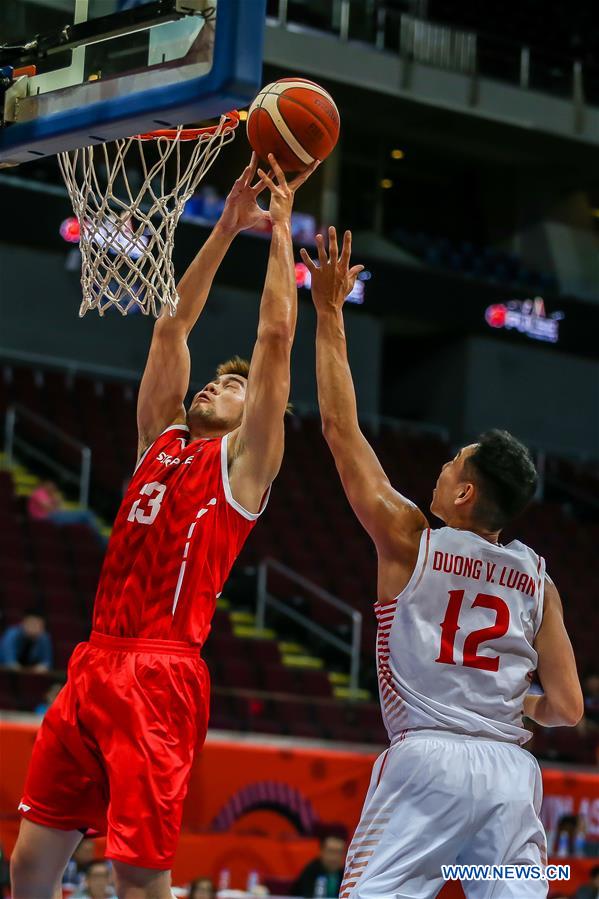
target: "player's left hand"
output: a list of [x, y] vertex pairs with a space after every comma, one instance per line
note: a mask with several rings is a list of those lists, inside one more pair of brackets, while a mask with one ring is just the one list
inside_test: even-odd
[[225, 205], [219, 221], [220, 227], [231, 234], [236, 234], [244, 230], [252, 228], [263, 230], [272, 223], [269, 212], [263, 209], [258, 205], [257, 198], [265, 189], [267, 185], [260, 179], [255, 185], [251, 185], [257, 168], [257, 155], [253, 152], [250, 162], [236, 181], [226, 199]]
[[301, 258], [311, 274], [311, 290], [313, 300], [318, 313], [329, 309], [339, 310], [342, 306], [346, 298], [352, 291], [358, 274], [364, 269], [364, 265], [355, 265], [350, 268], [351, 245], [352, 237], [351, 231], [345, 231], [341, 255], [339, 258], [336, 228], [330, 227], [328, 231], [329, 243], [329, 250], [328, 257], [325, 249], [323, 236], [319, 233], [316, 238], [318, 256], [318, 263], [314, 262], [303, 247], [300, 251]]
[[[288, 182], [284, 173], [273, 154], [268, 154], [268, 161], [272, 169], [271, 173], [265, 173], [262, 169], [258, 169], [258, 174], [264, 186], [270, 190], [271, 196], [269, 211], [273, 224], [290, 220], [295, 192], [312, 174], [320, 164], [320, 160], [316, 160], [301, 173], [295, 177], [292, 181]], [[276, 182], [272, 179], [276, 178]]]

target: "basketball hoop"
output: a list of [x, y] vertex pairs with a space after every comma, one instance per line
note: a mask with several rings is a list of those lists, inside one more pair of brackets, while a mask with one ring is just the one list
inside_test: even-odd
[[[133, 307], [157, 317], [164, 307], [172, 317], [178, 304], [172, 259], [176, 226], [186, 203], [224, 145], [234, 138], [240, 113], [233, 111], [222, 115], [217, 125], [196, 129], [178, 128], [157, 131], [117, 140], [109, 144], [94, 145], [60, 153], [59, 163], [80, 229], [82, 303], [78, 314], [81, 318], [89, 309], [97, 309], [100, 315], [114, 307], [125, 316]], [[189, 154], [183, 152], [183, 145], [194, 144]]]

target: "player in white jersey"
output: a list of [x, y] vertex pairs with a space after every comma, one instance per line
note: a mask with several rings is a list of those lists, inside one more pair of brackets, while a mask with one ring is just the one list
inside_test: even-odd
[[[520, 747], [531, 736], [522, 723], [523, 714], [546, 726], [577, 724], [583, 712], [583, 700], [571, 644], [565, 629], [559, 593], [545, 572], [545, 561], [521, 542], [500, 543], [501, 529], [526, 506], [536, 490], [537, 475], [528, 450], [506, 431], [490, 431], [442, 466], [430, 508], [447, 526], [431, 532], [423, 512], [393, 488], [359, 427], [355, 395], [347, 357], [342, 307], [362, 266], [350, 266], [351, 234], [347, 231], [339, 258], [335, 229], [329, 229], [329, 253], [318, 235], [318, 264], [312, 262], [304, 249], [301, 256], [312, 274], [312, 293], [317, 312], [317, 382], [323, 429], [351, 506], [376, 545], [378, 555], [377, 652], [380, 698], [391, 746], [377, 759], [360, 821], [348, 853], [340, 899], [425, 899], [436, 896], [443, 884], [441, 865], [462, 864], [545, 866], [547, 842], [539, 816], [542, 791], [540, 772], [534, 757]], [[467, 899], [546, 897], [546, 880], [502, 880], [463, 881]], [[537, 696], [528, 691], [536, 670], [543, 691]]]

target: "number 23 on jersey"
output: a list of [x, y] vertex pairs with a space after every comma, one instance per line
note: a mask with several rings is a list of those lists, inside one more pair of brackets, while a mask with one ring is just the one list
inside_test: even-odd
[[151, 482], [143, 485], [140, 491], [141, 496], [132, 505], [127, 520], [130, 522], [137, 522], [142, 524], [151, 525], [155, 520], [160, 510], [161, 505], [166, 489], [166, 485], [156, 482]]

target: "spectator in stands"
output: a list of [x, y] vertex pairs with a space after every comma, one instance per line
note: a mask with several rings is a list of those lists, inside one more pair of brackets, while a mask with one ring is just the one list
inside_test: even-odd
[[568, 814], [562, 816], [558, 821], [556, 842], [554, 847], [554, 851], [558, 857], [567, 857], [575, 855], [575, 846], [576, 836], [580, 829], [582, 823], [580, 815]]
[[194, 880], [190, 885], [190, 889], [188, 899], [215, 899], [216, 895], [216, 890], [212, 880], [208, 877], [201, 877]]
[[112, 878], [111, 867], [108, 861], [102, 860], [94, 860], [89, 863], [86, 869], [83, 888], [74, 894], [72, 899], [106, 899], [115, 895], [114, 890], [111, 884]]
[[599, 865], [594, 867], [593, 867], [589, 873], [590, 878], [589, 883], [582, 886], [578, 889], [574, 895], [574, 899], [599, 899]]
[[52, 667], [53, 657], [52, 645], [50, 636], [45, 629], [45, 620], [43, 615], [35, 609], [27, 610], [20, 624], [8, 628], [0, 640], [0, 664], [15, 669], [25, 668], [37, 672], [43, 672], [48, 670]]
[[322, 837], [320, 855], [306, 866], [293, 885], [291, 891], [291, 896], [312, 897], [316, 896], [329, 897], [338, 897], [344, 869], [346, 850], [346, 842], [342, 837], [332, 834]]
[[35, 520], [46, 520], [59, 526], [84, 524], [89, 527], [102, 545], [106, 545], [105, 539], [100, 533], [98, 523], [93, 513], [87, 509], [80, 509], [72, 510], [63, 508], [63, 499], [57, 487], [53, 482], [48, 480], [40, 483], [33, 491], [29, 497], [28, 504], [28, 511], [31, 518]]
[[585, 709], [585, 718], [594, 725], [599, 726], [599, 675], [593, 673], [585, 678], [583, 690]]
[[63, 878], [63, 885], [66, 885], [79, 887], [83, 886], [86, 871], [88, 867], [95, 859], [95, 848], [93, 839], [83, 839], [77, 847], [71, 859], [68, 863]]
[[62, 682], [56, 682], [51, 684], [46, 693], [43, 701], [36, 706], [34, 710], [35, 714], [41, 715], [45, 714], [64, 685]]

